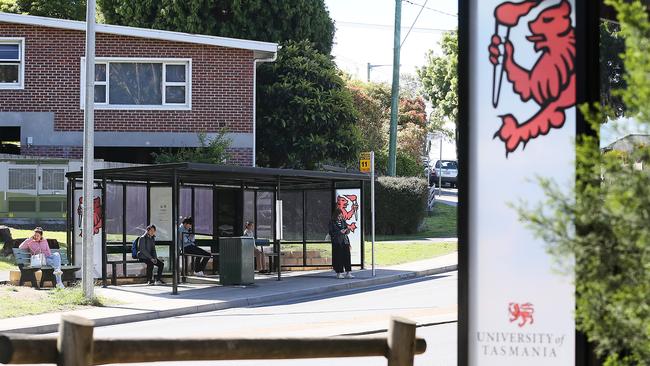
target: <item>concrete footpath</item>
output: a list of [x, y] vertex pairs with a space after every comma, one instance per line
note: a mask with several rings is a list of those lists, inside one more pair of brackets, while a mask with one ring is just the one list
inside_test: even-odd
[[288, 272], [283, 274], [282, 281], [277, 281], [277, 276], [269, 275], [256, 275], [255, 284], [246, 286], [220, 286], [215, 279], [191, 279], [191, 283], [179, 284], [179, 295], [171, 295], [171, 286], [149, 286], [142, 284], [134, 285], [112, 286], [106, 288], [96, 287], [96, 294], [116, 301], [120, 304], [103, 307], [89, 307], [61, 313], [51, 313], [0, 320], [0, 333], [17, 333], [40, 334], [57, 332], [61, 314], [73, 314], [94, 320], [97, 327], [172, 317], [203, 312], [258, 305], [282, 301], [293, 300], [345, 290], [360, 289], [387, 284], [407, 279], [432, 275], [457, 270], [457, 252], [437, 258], [377, 269], [376, 276], [372, 277], [370, 269], [353, 272], [356, 278], [352, 279], [335, 279], [333, 271]]

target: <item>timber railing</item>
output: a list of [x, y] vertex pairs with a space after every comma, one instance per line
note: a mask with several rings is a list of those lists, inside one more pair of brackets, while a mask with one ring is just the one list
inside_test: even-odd
[[328, 338], [258, 338], [226, 339], [222, 338], [148, 339], [135, 339], [93, 338], [94, 321], [76, 316], [64, 315], [61, 320], [58, 337], [10, 334], [0, 335], [0, 364], [33, 364], [48, 363], [63, 366], [84, 366], [121, 363], [176, 361], [192, 361], [297, 359], [332, 358], [379, 356], [386, 356], [388, 366], [412, 366], [415, 355], [425, 353], [426, 343], [424, 339], [416, 338], [416, 324], [403, 318], [392, 318], [387, 338], [332, 337]]

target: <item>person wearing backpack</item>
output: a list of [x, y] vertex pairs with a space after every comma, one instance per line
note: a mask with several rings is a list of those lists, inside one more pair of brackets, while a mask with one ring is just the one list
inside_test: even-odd
[[193, 229], [193, 222], [192, 217], [187, 217], [182, 222], [178, 229], [182, 244], [184, 253], [201, 256], [203, 257], [196, 258], [194, 264], [194, 275], [203, 277], [204, 275], [203, 271], [210, 259], [211, 254], [196, 245]]
[[[155, 240], [156, 228], [154, 224], [147, 226], [146, 233], [137, 239], [137, 257], [139, 260], [147, 265], [146, 270], [146, 275], [149, 285], [154, 285], [165, 284], [162, 280], [162, 275], [164, 264], [162, 260], [157, 257], [155, 246]], [[157, 274], [154, 282], [153, 273], [153, 267], [157, 266]]]

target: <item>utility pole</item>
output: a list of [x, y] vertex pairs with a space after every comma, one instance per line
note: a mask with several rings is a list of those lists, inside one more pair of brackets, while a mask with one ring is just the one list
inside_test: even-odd
[[396, 176], [396, 161], [397, 139], [397, 122], [399, 103], [399, 74], [400, 58], [401, 36], [401, 0], [395, 0], [395, 14], [394, 37], [394, 48], [393, 71], [392, 90], [390, 131], [389, 146], [388, 173], [389, 176]]
[[82, 286], [85, 299], [90, 299], [94, 297], [93, 248], [94, 222], [93, 218], [94, 174], [94, 93], [95, 67], [95, 0], [87, 0], [86, 29], [85, 86], [84, 132], [83, 151], [83, 202], [82, 255]]

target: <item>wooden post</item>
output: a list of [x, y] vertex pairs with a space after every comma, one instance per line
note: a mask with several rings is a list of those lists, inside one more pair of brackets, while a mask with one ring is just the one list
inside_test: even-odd
[[390, 324], [388, 334], [388, 353], [386, 356], [388, 360], [388, 366], [413, 366], [416, 347], [416, 323], [400, 317], [393, 317]]
[[77, 316], [71, 315], [62, 315], [59, 330], [59, 337], [57, 343], [57, 348], [59, 355], [57, 366], [89, 366], [93, 365], [93, 332], [94, 322], [90, 320]]

